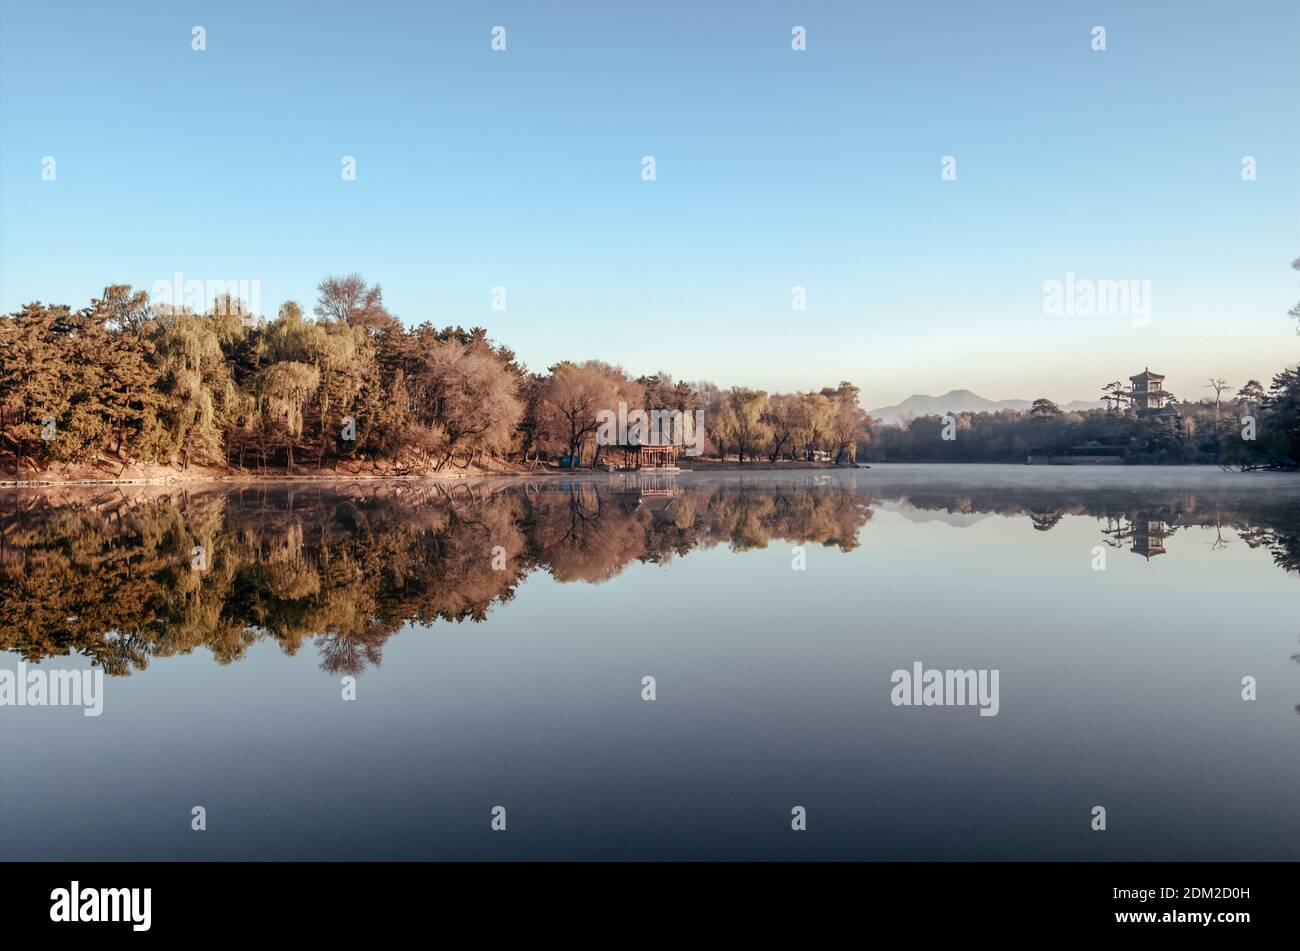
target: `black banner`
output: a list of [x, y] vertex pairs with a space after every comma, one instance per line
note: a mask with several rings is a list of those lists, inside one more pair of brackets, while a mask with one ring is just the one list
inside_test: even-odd
[[1268, 934], [1293, 922], [1293, 864], [1033, 863], [614, 864], [228, 863], [210, 864], [16, 863], [2, 866], [6, 935], [149, 938], [321, 938], [398, 936], [429, 925], [479, 924], [485, 936], [584, 933], [667, 940], [687, 927], [714, 933], [807, 936], [809, 928], [846, 927], [859, 934], [913, 930], [919, 940], [942, 936], [1125, 935], [1225, 941]]

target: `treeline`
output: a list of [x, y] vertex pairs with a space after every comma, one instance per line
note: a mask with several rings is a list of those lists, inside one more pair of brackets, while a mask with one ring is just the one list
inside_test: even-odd
[[951, 425], [939, 416], [916, 417], [900, 427], [879, 425], [872, 427], [870, 459], [898, 462], [1021, 463], [1034, 453], [1057, 458], [1089, 443], [1121, 451], [1123, 460], [1135, 464], [1208, 464], [1294, 466], [1300, 459], [1300, 369], [1292, 367], [1275, 374], [1267, 390], [1257, 381], [1248, 381], [1230, 399], [1217, 392], [1215, 398], [1194, 402], [1172, 402], [1180, 414], [1177, 418], [1142, 416], [1120, 407], [1065, 413], [1049, 400], [1038, 399], [1031, 410], [953, 414]]
[[491, 458], [527, 461], [568, 455], [576, 465], [600, 462], [596, 415], [625, 403], [632, 409], [703, 412], [705, 453], [749, 459], [817, 453], [852, 460], [870, 422], [857, 404], [858, 389], [847, 383], [815, 393], [771, 396], [761, 391], [675, 381], [665, 373], [633, 378], [620, 368], [596, 360], [558, 363], [543, 374], [530, 373], [509, 349], [491, 341], [483, 328], [417, 326], [407, 330], [386, 310], [380, 288], [354, 275], [322, 280], [312, 316], [291, 300], [269, 321], [248, 312], [243, 302], [224, 295], [205, 313], [151, 304], [148, 295], [124, 285], [110, 286], [84, 309], [33, 303], [0, 320], [0, 444], [12, 472], [43, 471], [53, 464], [125, 463], [293, 470], [349, 462], [384, 464], [386, 471], [438, 470]]
[[385, 308], [381, 288], [351, 275], [322, 280], [311, 316], [291, 300], [270, 321], [249, 313], [243, 302], [223, 295], [204, 313], [152, 304], [147, 294], [116, 284], [81, 310], [35, 302], [0, 320], [0, 468], [20, 479], [53, 466], [198, 466], [280, 472], [341, 469], [389, 474], [491, 466], [490, 460], [530, 463], [566, 458], [574, 465], [599, 465], [608, 448], [599, 437], [601, 414], [619, 410], [674, 411], [703, 429], [688, 441], [706, 455], [741, 461], [818, 460], [844, 464], [866, 459], [906, 462], [1023, 462], [1030, 453], [1060, 454], [1090, 442], [1120, 450], [1133, 463], [1232, 463], [1294, 466], [1300, 458], [1300, 378], [1295, 367], [1277, 373], [1268, 389], [1251, 380], [1232, 398], [1178, 403], [1178, 421], [1124, 412], [1121, 383], [1105, 387], [1111, 409], [1068, 414], [1041, 398], [1030, 412], [960, 413], [952, 426], [939, 417], [920, 417], [901, 427], [875, 425], [858, 404], [859, 389], [850, 383], [790, 394], [675, 380], [667, 373], [636, 377], [601, 360], [564, 361], [535, 374], [481, 328], [418, 326], [407, 329]]

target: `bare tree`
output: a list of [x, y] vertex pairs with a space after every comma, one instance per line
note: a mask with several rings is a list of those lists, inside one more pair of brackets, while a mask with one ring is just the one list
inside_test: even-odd
[[1211, 377], [1207, 383], [1205, 388], [1213, 389], [1215, 393], [1214, 405], [1215, 409], [1214, 420], [1214, 433], [1216, 444], [1218, 443], [1220, 427], [1221, 403], [1223, 392], [1230, 388], [1226, 380]]
[[597, 414], [602, 410], [613, 408], [617, 401], [617, 390], [614, 380], [603, 371], [604, 367], [592, 360], [579, 364], [563, 362], [552, 367], [550, 376], [541, 384], [539, 403], [543, 416], [543, 429], [553, 443], [566, 447], [573, 466], [577, 466], [577, 457], [583, 444], [596, 431], [598, 424]]
[[319, 298], [313, 310], [318, 317], [341, 322], [376, 332], [397, 326], [397, 322], [384, 306], [381, 285], [369, 285], [357, 272], [341, 277], [330, 276], [322, 280], [318, 286]]
[[835, 462], [856, 463], [857, 442], [866, 440], [871, 418], [858, 405], [859, 387], [843, 380], [836, 389], [824, 388], [822, 393], [832, 400], [833, 410], [830, 419], [830, 431], [835, 445]]
[[762, 420], [770, 428], [772, 433], [769, 460], [775, 464], [783, 449], [791, 442], [796, 424], [797, 404], [795, 395], [774, 394], [769, 400], [766, 408], [762, 415]]

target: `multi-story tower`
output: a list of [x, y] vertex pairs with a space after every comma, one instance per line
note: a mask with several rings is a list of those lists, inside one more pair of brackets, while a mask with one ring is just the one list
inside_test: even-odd
[[1163, 407], [1168, 394], [1164, 390], [1164, 376], [1152, 372], [1145, 367], [1143, 373], [1129, 377], [1132, 384], [1130, 397], [1132, 408], [1140, 415], [1145, 415]]

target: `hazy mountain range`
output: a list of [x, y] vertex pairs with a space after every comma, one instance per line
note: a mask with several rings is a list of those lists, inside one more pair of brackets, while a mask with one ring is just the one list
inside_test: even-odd
[[[1018, 411], [1028, 410], [1032, 405], [1032, 400], [1022, 399], [988, 400], [968, 390], [962, 389], [951, 391], [938, 397], [921, 394], [912, 395], [898, 404], [870, 410], [870, 415], [876, 420], [889, 424], [898, 424], [904, 420], [920, 416], [967, 412], [996, 412], [1007, 409]], [[1060, 406], [1063, 411], [1078, 411], [1103, 408], [1102, 402], [1076, 401]]]

